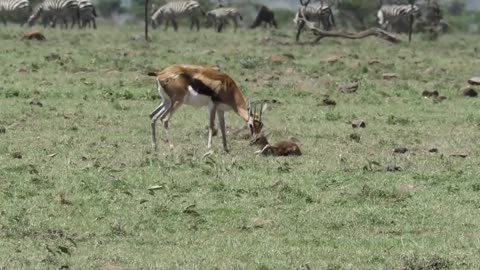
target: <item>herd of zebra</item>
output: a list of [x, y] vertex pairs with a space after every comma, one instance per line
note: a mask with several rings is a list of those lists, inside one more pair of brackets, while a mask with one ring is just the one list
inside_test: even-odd
[[[238, 25], [238, 19], [243, 20], [238, 8], [232, 7], [224, 7], [220, 5], [215, 9], [205, 12], [197, 1], [193, 0], [185, 1], [173, 1], [159, 7], [152, 5], [151, 22], [154, 28], [164, 21], [166, 30], [171, 22], [176, 32], [178, 28], [177, 20], [183, 18], [190, 18], [191, 22], [190, 30], [196, 25], [199, 31], [199, 21], [202, 16], [207, 17], [208, 21], [212, 23], [216, 31], [220, 32], [223, 26], [227, 24], [229, 20], [233, 21], [235, 31]], [[442, 13], [440, 7], [436, 2], [432, 2], [425, 0], [417, 0], [415, 5], [405, 4], [382, 4], [377, 13], [377, 19], [379, 26], [385, 30], [395, 32], [408, 32], [411, 19], [420, 27], [423, 24], [434, 25], [438, 25], [442, 23]], [[325, 30], [329, 30], [335, 27], [335, 5], [338, 1], [333, 4], [326, 4], [321, 0], [310, 3], [310, 0], [299, 0], [301, 5], [297, 11], [293, 20], [297, 27], [297, 39], [300, 32], [303, 28], [301, 17], [307, 20], [321, 25]], [[274, 16], [273, 11], [264, 6], [260, 5], [260, 9], [254, 22], [250, 28], [258, 26], [262, 22], [277, 27]]]
[[[79, 28], [90, 27], [96, 28], [96, 20], [97, 14], [94, 6], [90, 0], [45, 0], [34, 8], [32, 8], [29, 0], [0, 0], [0, 19], [5, 24], [9, 21], [16, 22], [22, 25], [27, 22], [30, 26], [38, 22], [45, 27], [49, 25], [55, 27], [57, 21], [61, 23], [61, 28], [68, 28], [68, 24], [71, 20], [71, 28], [77, 24]], [[178, 28], [177, 20], [188, 17], [191, 22], [190, 30], [196, 25], [198, 31], [200, 28], [200, 20], [203, 16], [219, 32], [232, 20], [235, 32], [238, 26], [238, 20], [244, 20], [237, 7], [225, 7], [220, 5], [206, 13], [197, 0], [179, 0], [169, 2], [159, 7], [153, 4], [151, 8], [150, 21], [153, 29], [165, 22], [165, 30], [171, 24], [176, 32]], [[386, 30], [397, 32], [405, 32], [412, 18], [419, 22], [433, 22], [438, 25], [442, 18], [442, 14], [438, 4], [425, 4], [425, 0], [421, 0], [413, 5], [381, 5], [376, 15], [379, 26]], [[335, 5], [324, 4], [324, 1], [317, 1], [310, 3], [310, 0], [299, 0], [301, 5], [293, 20], [297, 27], [297, 39], [304, 25], [301, 18], [320, 24], [326, 31], [335, 27]], [[273, 11], [262, 5], [251, 28], [258, 26], [263, 22], [277, 27]]]
[[200, 27], [200, 17], [206, 17], [210, 23], [212, 23], [215, 29], [220, 32], [225, 25], [227, 25], [230, 19], [234, 25], [234, 31], [236, 31], [238, 27], [238, 20], [244, 20], [237, 7], [225, 7], [221, 5], [214, 9], [207, 12], [205, 12], [198, 2], [194, 0], [190, 0], [186, 1], [175, 1], [169, 2], [157, 8], [155, 4], [152, 5], [151, 25], [154, 29], [164, 21], [166, 30], [171, 22], [175, 31], [177, 31], [178, 27], [177, 20], [183, 18], [190, 18], [191, 24], [190, 29], [193, 29], [194, 25], [196, 25], [198, 31]]
[[96, 9], [90, 0], [45, 0], [33, 8], [32, 7], [29, 0], [0, 0], [0, 18], [5, 26], [8, 21], [19, 23], [23, 26], [26, 23], [31, 26], [37, 22], [39, 22], [45, 27], [49, 25], [55, 27], [57, 21], [61, 23], [60, 28], [67, 28], [70, 20], [72, 29], [76, 24], [80, 29], [87, 26], [96, 28], [96, 22], [95, 18], [97, 17]]
[[[429, 27], [436, 26], [440, 26], [442, 31], [446, 32], [448, 25], [443, 20], [442, 11], [439, 5], [436, 1], [421, 0], [417, 0], [415, 4], [381, 4], [376, 14], [377, 22], [380, 27], [384, 30], [397, 33], [408, 32], [411, 27], [417, 31], [425, 31]], [[299, 0], [302, 7], [298, 9], [294, 21], [297, 26], [297, 41], [301, 31], [305, 24], [302, 22], [301, 17], [309, 21], [321, 24], [324, 30], [329, 30], [335, 26], [334, 14], [339, 12], [335, 5], [338, 1], [332, 4], [325, 4], [322, 0], [310, 4], [310, 0]]]

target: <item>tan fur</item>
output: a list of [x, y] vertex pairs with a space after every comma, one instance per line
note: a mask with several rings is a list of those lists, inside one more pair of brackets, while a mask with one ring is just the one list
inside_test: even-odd
[[[167, 67], [160, 71], [147, 73], [150, 76], [155, 76], [158, 83], [171, 101], [171, 106], [166, 114], [161, 117], [166, 128], [168, 128], [168, 121], [171, 116], [184, 102], [186, 95], [190, 95], [189, 88], [195, 80], [201, 81], [206, 86], [215, 93], [215, 102], [211, 101], [214, 105], [213, 114], [218, 113], [219, 121], [222, 121], [224, 111], [229, 108], [233, 110], [238, 115], [248, 124], [252, 134], [258, 134], [263, 126], [260, 120], [256, 116], [249, 114], [246, 102], [244, 97], [238, 86], [230, 76], [215, 67], [204, 65], [180, 64], [176, 64]], [[210, 148], [211, 138], [213, 131], [213, 123], [210, 123], [209, 130], [209, 146]], [[157, 108], [149, 117], [154, 117], [153, 124], [156, 119], [154, 114], [158, 114]], [[152, 123], [152, 133], [155, 133], [155, 127]], [[225, 150], [226, 148], [226, 139], [223, 137]], [[153, 146], [156, 147], [155, 141]]]
[[264, 134], [260, 134], [253, 139], [250, 144], [253, 145], [258, 145], [260, 148], [260, 150], [256, 152], [263, 155], [284, 156], [297, 156], [302, 155], [301, 151], [299, 147], [296, 143], [289, 140], [281, 141], [274, 144], [273, 145], [269, 144], [268, 140]]
[[177, 103], [182, 103], [184, 97], [188, 91], [189, 79], [192, 78], [199, 79], [217, 93], [224, 104], [228, 105], [247, 122], [249, 117], [244, 97], [236, 84], [231, 77], [214, 67], [201, 65], [177, 64], [176, 65], [172, 65], [156, 73], [156, 78], [162, 85], [165, 91], [169, 96], [174, 104]]
[[21, 39], [22, 40], [26, 39], [28, 40], [32, 40], [34, 39], [40, 41], [45, 41], [46, 39], [44, 35], [42, 33], [38, 32], [28, 32], [30, 33], [25, 33]]

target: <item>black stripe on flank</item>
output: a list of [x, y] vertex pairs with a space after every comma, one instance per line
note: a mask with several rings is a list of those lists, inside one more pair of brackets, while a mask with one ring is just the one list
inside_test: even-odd
[[197, 93], [208, 96], [215, 102], [220, 102], [221, 100], [217, 93], [215, 91], [205, 84], [200, 80], [196, 79], [192, 79], [190, 83], [191, 86]]

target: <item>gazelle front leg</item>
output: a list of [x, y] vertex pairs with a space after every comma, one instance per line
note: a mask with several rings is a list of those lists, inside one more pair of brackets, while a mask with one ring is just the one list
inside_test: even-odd
[[221, 132], [222, 137], [222, 141], [224, 149], [225, 152], [229, 152], [227, 145], [226, 135], [225, 126], [224, 111], [218, 110], [217, 111], [219, 124]]
[[208, 105], [209, 117], [209, 132], [208, 137], [207, 148], [210, 149], [212, 144], [212, 138], [214, 131], [215, 127], [214, 126], [216, 110], [216, 104], [212, 102], [211, 101]]

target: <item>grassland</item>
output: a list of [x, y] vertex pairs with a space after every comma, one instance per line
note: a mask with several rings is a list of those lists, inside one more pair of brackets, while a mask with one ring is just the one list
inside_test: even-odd
[[[478, 136], [480, 129], [479, 99], [459, 96], [457, 92], [480, 67], [479, 37], [459, 34], [442, 36], [437, 42], [424, 41], [421, 36], [414, 36], [414, 43], [394, 45], [373, 38], [360, 41], [325, 39], [317, 46], [293, 44], [293, 29], [247, 31], [216, 33], [209, 29], [191, 33], [182, 26], [179, 33], [154, 31], [152, 43], [142, 41], [142, 27], [116, 27], [101, 25], [97, 31], [62, 31], [58, 29], [43, 30], [48, 42], [19, 41], [24, 29], [13, 26], [0, 28], [0, 127], [6, 128], [0, 137], [0, 269], [98, 269], [116, 266], [126, 269], [477, 269], [480, 264], [480, 180]], [[207, 110], [183, 107], [172, 117], [170, 135], [175, 146], [172, 150], [161, 142], [158, 155], [151, 153], [149, 114], [159, 102], [154, 82], [145, 72], [161, 68], [173, 63], [194, 63], [217, 64], [237, 81], [246, 96], [255, 100], [273, 100], [263, 118], [272, 142], [294, 136], [300, 141], [304, 155], [296, 158], [255, 156], [247, 141], [229, 136], [230, 153], [223, 153], [220, 137], [214, 137], [214, 154], [206, 159]], [[434, 88], [448, 98], [442, 102], [421, 98], [421, 91]], [[350, 95], [340, 92], [337, 85], [354, 80], [359, 82], [358, 90]], [[238, 128], [243, 122], [230, 112], [227, 116], [227, 129]], [[361, 118], [368, 126], [363, 129], [353, 129], [347, 122]], [[336, 106], [322, 106], [325, 95], [337, 102]], [[291, 54], [294, 58], [284, 57], [272, 62], [272, 54]], [[407, 147], [405, 154], [392, 154], [395, 147]], [[395, 73], [398, 79], [384, 80], [383, 73]], [[162, 187], [152, 192], [147, 189], [155, 185]], [[394, 166], [400, 167], [399, 171], [387, 171]], [[159, 124], [160, 137], [165, 136]], [[438, 153], [428, 151], [437, 147]]]

